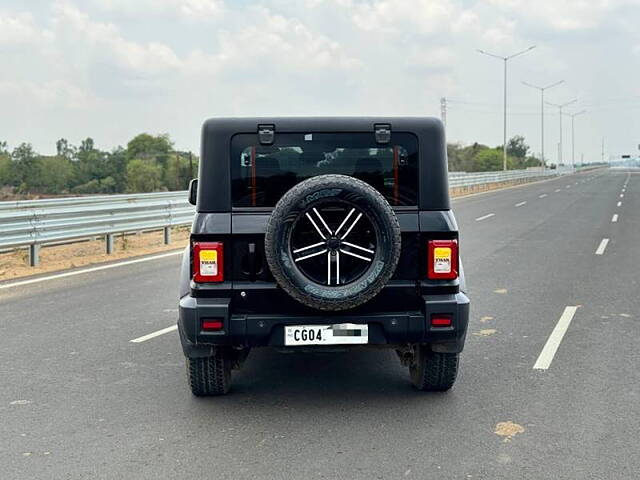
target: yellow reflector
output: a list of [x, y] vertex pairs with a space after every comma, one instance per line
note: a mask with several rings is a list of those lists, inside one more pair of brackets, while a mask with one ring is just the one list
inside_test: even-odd
[[200, 258], [200, 275], [215, 276], [218, 274], [218, 250], [200, 250], [199, 254]]
[[434, 264], [433, 268], [435, 273], [447, 273], [451, 272], [451, 265], [452, 249], [449, 247], [435, 247], [434, 250]]

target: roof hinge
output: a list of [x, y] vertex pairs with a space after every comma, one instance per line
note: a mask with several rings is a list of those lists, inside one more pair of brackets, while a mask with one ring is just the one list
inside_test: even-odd
[[374, 127], [376, 142], [382, 144], [386, 144], [390, 142], [391, 136], [391, 124], [374, 124]]
[[258, 135], [260, 144], [265, 145], [270, 145], [274, 143], [275, 131], [275, 125], [271, 124], [262, 124], [258, 126]]

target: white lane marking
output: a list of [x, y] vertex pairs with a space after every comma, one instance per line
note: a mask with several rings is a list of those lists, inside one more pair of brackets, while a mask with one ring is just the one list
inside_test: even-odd
[[554, 329], [548, 339], [532, 369], [547, 370], [550, 366], [553, 359], [568, 328], [577, 310], [578, 306], [567, 306], [564, 310]]
[[624, 198], [624, 194], [620, 194], [620, 198]]
[[548, 195], [546, 194], [543, 194], [539, 195], [539, 198], [544, 198]]
[[495, 215], [495, 213], [491, 213], [477, 218], [474, 220], [478, 221], [481, 221], [489, 218]]
[[622, 204], [622, 202], [620, 201], [618, 202], [617, 203], [617, 207], [620, 207]]
[[567, 185], [566, 188], [571, 188], [571, 185]]
[[173, 331], [177, 331], [177, 324], [172, 326], [168, 327], [137, 338], [130, 340], [130, 343], [140, 343]]
[[604, 238], [600, 243], [596, 251], [595, 252], [596, 255], [603, 255], [606, 248], [609, 242], [609, 240], [608, 238]]
[[613, 222], [617, 222], [618, 220], [618, 214], [614, 214], [611, 221]]
[[555, 191], [556, 193], [561, 191], [561, 189], [556, 189]]
[[177, 255], [184, 253], [182, 248], [181, 250], [171, 252], [138, 259], [120, 262], [68, 272], [57, 274], [26, 280], [3, 284], [0, 284], [0, 290], [8, 288], [32, 284], [52, 280], [103, 270], [155, 260]]
[[519, 207], [524, 205], [528, 202], [524, 201], [521, 201], [523, 202], [520, 202], [516, 204], [515, 203], [515, 207]]

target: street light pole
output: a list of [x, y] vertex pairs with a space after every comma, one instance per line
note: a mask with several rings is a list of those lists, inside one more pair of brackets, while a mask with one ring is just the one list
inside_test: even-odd
[[541, 94], [541, 158], [543, 171], [545, 169], [544, 142], [544, 96], [545, 90], [549, 89], [564, 83], [564, 79], [557, 82], [546, 86], [539, 86], [531, 84], [527, 82], [521, 82], [527, 86], [539, 90]]
[[576, 102], [577, 102], [577, 98], [563, 104], [556, 104], [549, 102], [545, 102], [549, 105], [559, 108], [559, 121], [560, 119], [559, 128], [560, 135], [559, 142], [559, 152], [558, 165], [562, 164], [563, 150], [563, 141], [562, 134], [563, 136], [562, 127], [562, 122], [563, 108]]
[[504, 63], [504, 88], [503, 111], [503, 170], [507, 170], [507, 61], [513, 58], [526, 53], [535, 48], [535, 46], [530, 46], [529, 48], [508, 56], [502, 56], [494, 54], [478, 49], [477, 51], [482, 54], [485, 55], [502, 60]]
[[576, 117], [585, 113], [586, 113], [586, 110], [582, 110], [582, 111], [571, 114], [567, 113], [564, 114], [570, 117], [571, 117], [572, 124], [572, 167], [575, 168], [575, 117]]

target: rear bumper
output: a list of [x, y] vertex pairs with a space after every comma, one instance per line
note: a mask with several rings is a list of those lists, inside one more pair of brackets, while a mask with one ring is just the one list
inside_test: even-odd
[[[284, 325], [333, 324], [344, 323], [369, 324], [369, 345], [401, 345], [415, 343], [429, 343], [436, 352], [462, 352], [466, 335], [469, 315], [469, 300], [464, 293], [452, 294], [423, 296], [424, 310], [417, 311], [351, 315], [347, 314], [319, 314], [311, 316], [263, 315], [238, 315], [231, 312], [231, 298], [197, 298], [187, 294], [180, 300], [178, 325], [183, 351], [187, 357], [201, 357], [211, 355], [217, 346], [251, 347], [266, 346], [284, 346]], [[433, 314], [450, 314], [453, 320], [451, 327], [430, 327], [430, 319]], [[224, 329], [214, 332], [206, 332], [201, 329], [203, 319], [214, 319], [222, 321]]]

